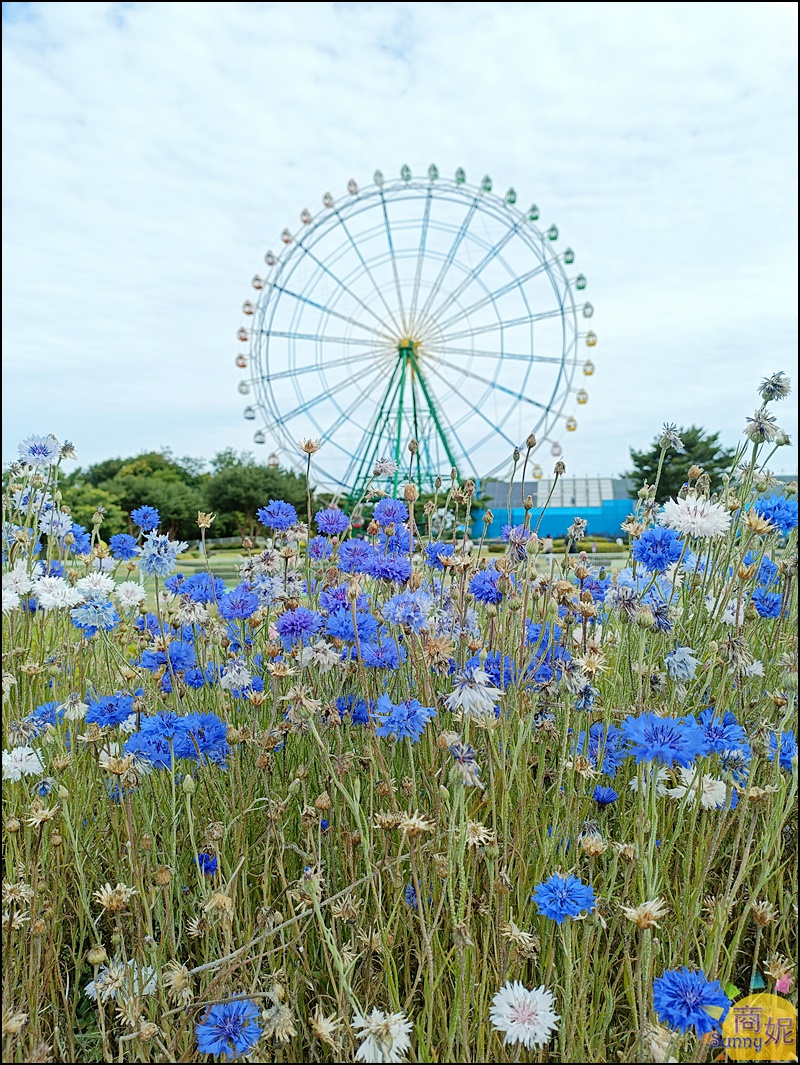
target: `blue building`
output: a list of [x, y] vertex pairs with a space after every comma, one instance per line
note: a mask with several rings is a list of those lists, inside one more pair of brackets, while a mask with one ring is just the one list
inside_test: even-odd
[[[621, 535], [620, 525], [635, 507], [635, 500], [631, 496], [630, 482], [622, 478], [598, 477], [559, 477], [554, 486], [552, 479], [531, 480], [524, 485], [525, 496], [530, 495], [533, 500], [530, 523], [530, 528], [536, 528], [542, 510], [552, 490], [552, 495], [539, 528], [539, 536], [563, 537], [576, 516], [588, 520], [587, 539], [591, 540], [592, 535], [615, 538]], [[480, 487], [482, 503], [493, 512], [493, 521], [486, 530], [486, 539], [500, 538], [503, 525], [509, 524], [509, 483], [501, 481], [485, 481]], [[511, 490], [511, 525], [522, 524], [525, 516], [521, 484], [516, 481]], [[483, 517], [486, 509], [477, 509], [473, 514], [472, 539], [480, 539], [483, 532]]]

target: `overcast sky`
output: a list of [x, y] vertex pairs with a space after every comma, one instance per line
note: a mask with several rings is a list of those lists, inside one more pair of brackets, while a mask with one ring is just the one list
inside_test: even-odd
[[[434, 161], [448, 177], [461, 165], [473, 181], [489, 173], [499, 188], [515, 185], [522, 203], [537, 202], [546, 226], [555, 221], [589, 280], [597, 367], [578, 431], [563, 440], [569, 474], [617, 474], [628, 466], [628, 446], [646, 446], [664, 421], [700, 424], [736, 444], [763, 375], [797, 368], [796, 3], [3, 3], [4, 173], [3, 459], [9, 462], [24, 435], [51, 432], [75, 442], [81, 464], [158, 447], [207, 458], [226, 446], [252, 450], [252, 423], [243, 421], [235, 336], [252, 277], [286, 224], [295, 229], [302, 207], [316, 212], [326, 189], [340, 197], [351, 177], [366, 184], [376, 167], [395, 177], [404, 163], [419, 175]], [[775, 407], [779, 422], [797, 440], [796, 397]], [[774, 456], [775, 472], [796, 473], [797, 449], [792, 445]]]

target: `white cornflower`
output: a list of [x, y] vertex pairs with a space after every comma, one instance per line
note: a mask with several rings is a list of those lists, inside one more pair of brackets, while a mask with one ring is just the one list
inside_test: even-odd
[[694, 650], [688, 647], [679, 647], [666, 656], [665, 663], [669, 674], [672, 679], [683, 681], [688, 681], [694, 678], [699, 661], [695, 656]]
[[199, 627], [204, 626], [209, 617], [208, 611], [202, 603], [196, 602], [187, 596], [182, 596], [177, 612], [177, 616], [178, 622], [182, 625], [195, 625]]
[[65, 535], [72, 530], [73, 524], [71, 516], [65, 512], [53, 509], [42, 514], [38, 523], [38, 527], [41, 532], [46, 535], [61, 537]]
[[135, 608], [142, 604], [146, 598], [146, 591], [144, 587], [137, 582], [131, 581], [127, 581], [113, 587], [113, 593], [121, 607], [131, 609]]
[[3, 615], [9, 614], [19, 606], [21, 601], [18, 593], [12, 590], [3, 588], [2, 593], [2, 611]]
[[731, 523], [731, 516], [724, 507], [703, 497], [696, 497], [691, 494], [677, 501], [670, 499], [664, 505], [658, 519], [660, 524], [686, 536], [702, 538], [717, 538], [724, 535], [729, 530]]
[[79, 579], [76, 583], [76, 588], [85, 595], [91, 597], [103, 597], [107, 596], [115, 590], [115, 581], [101, 572], [95, 572]]
[[231, 690], [245, 688], [249, 687], [252, 681], [252, 676], [241, 659], [236, 659], [231, 661], [225, 669], [220, 679], [220, 686], [225, 690]]
[[28, 465], [37, 467], [53, 465], [57, 462], [60, 454], [60, 447], [59, 442], [55, 436], [51, 434], [44, 436], [32, 435], [19, 443], [18, 448], [20, 460]]
[[[137, 713], [133, 712], [119, 724], [118, 729], [124, 734], [131, 734], [137, 731], [138, 727], [137, 717]], [[148, 770], [153, 767], [146, 762], [141, 763], [148, 766]]]
[[4, 780], [17, 781], [24, 776], [35, 775], [41, 776], [44, 772], [44, 765], [40, 752], [29, 746], [18, 746], [9, 750], [3, 749], [2, 754], [2, 774]]
[[747, 418], [744, 434], [752, 443], [773, 442], [781, 431], [774, 417], [764, 406], [754, 413], [753, 418]]
[[[667, 767], [661, 766], [657, 770], [653, 769], [645, 770], [644, 789], [646, 792], [648, 785], [648, 775], [656, 772], [656, 794], [659, 796], [667, 795], [668, 791], [667, 785], [671, 779]], [[631, 791], [636, 792], [639, 790], [639, 779], [637, 775], [630, 779], [629, 786]]]
[[117, 563], [111, 555], [107, 556], [94, 558], [92, 562], [92, 569], [101, 573], [110, 572], [114, 569]]
[[557, 1029], [559, 1018], [553, 1011], [554, 1000], [553, 993], [542, 986], [529, 990], [519, 981], [508, 981], [494, 996], [490, 1010], [490, 1019], [495, 1029], [505, 1033], [504, 1044], [520, 1043], [528, 1049], [546, 1044]]
[[699, 792], [700, 798], [700, 804], [703, 809], [719, 808], [725, 805], [727, 794], [727, 790], [725, 782], [709, 775], [702, 775], [695, 767], [679, 768], [681, 783], [673, 788], [667, 790], [667, 794], [676, 799], [683, 798], [689, 791], [693, 802]]
[[759, 387], [759, 391], [762, 401], [766, 403], [776, 400], [783, 399], [791, 393], [791, 384], [790, 380], [785, 373], [781, 371], [763, 379]]
[[42, 563], [37, 563], [33, 570], [33, 574], [29, 574], [27, 563], [23, 560], [18, 560], [10, 571], [3, 573], [2, 578], [2, 591], [12, 591], [21, 597], [32, 590], [34, 578], [40, 576], [43, 571]]
[[72, 693], [58, 709], [63, 711], [63, 719], [67, 721], [79, 721], [84, 719], [89, 705], [82, 701], [79, 693]]
[[330, 644], [323, 640], [319, 640], [314, 645], [303, 647], [300, 657], [300, 663], [302, 667], [314, 666], [322, 673], [327, 673], [341, 661], [341, 654]]
[[132, 958], [125, 964], [120, 959], [115, 959], [99, 970], [96, 979], [87, 984], [85, 991], [86, 996], [93, 1000], [97, 1000], [98, 996], [103, 1003], [117, 998], [118, 992], [122, 992], [119, 997], [123, 999], [131, 996], [152, 995], [157, 989], [157, 979], [154, 968], [148, 966], [140, 967]]
[[46, 612], [53, 609], [67, 608], [76, 606], [83, 602], [85, 596], [74, 588], [63, 577], [45, 576], [34, 581], [33, 593], [37, 601], [39, 608]]
[[674, 448], [678, 453], [682, 454], [686, 451], [684, 444], [678, 433], [678, 429], [675, 424], [665, 423], [662, 428], [661, 444], [665, 447], [670, 446]]
[[495, 705], [502, 697], [502, 691], [491, 684], [489, 676], [482, 668], [470, 667], [455, 676], [455, 690], [445, 698], [445, 706], [452, 712], [460, 709], [466, 718], [478, 718], [494, 715]]
[[392, 459], [383, 457], [375, 463], [373, 470], [373, 477], [380, 478], [389, 477], [394, 475], [398, 468], [397, 463]]
[[735, 625], [738, 629], [743, 623], [746, 604], [744, 597], [739, 600], [734, 596], [727, 600], [723, 595], [716, 597], [710, 593], [705, 600], [706, 610], [713, 618], [728, 626]]
[[744, 672], [745, 676], [754, 676], [763, 677], [765, 674], [764, 663], [759, 660], [754, 660], [745, 668]]
[[358, 1061], [376, 1063], [397, 1063], [403, 1061], [410, 1046], [409, 1033], [413, 1026], [403, 1013], [387, 1014], [374, 1007], [368, 1018], [356, 1013], [353, 1018], [352, 1027], [363, 1030], [356, 1033], [362, 1041], [354, 1057]]

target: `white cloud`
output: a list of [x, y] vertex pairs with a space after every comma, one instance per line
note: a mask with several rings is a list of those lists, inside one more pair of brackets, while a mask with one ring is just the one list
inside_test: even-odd
[[[350, 176], [367, 183], [376, 167], [393, 176], [404, 162], [419, 174], [434, 160], [445, 175], [462, 165], [472, 181], [489, 171], [499, 188], [514, 184], [522, 202], [537, 201], [546, 224], [555, 220], [587, 276], [600, 340], [579, 431], [563, 441], [570, 473], [616, 473], [627, 465], [627, 447], [646, 444], [665, 420], [720, 429], [725, 443], [736, 442], [762, 376], [781, 368], [796, 376], [796, 18], [781, 4], [475, 4], [401, 3], [183, 4], [34, 3], [4, 5], [5, 267], [3, 453], [10, 458], [23, 435], [49, 431], [76, 441], [82, 463], [162, 445], [208, 457], [224, 446], [250, 447], [252, 424], [242, 421], [234, 336], [251, 277], [305, 205], [316, 211], [326, 188], [341, 196]], [[794, 473], [798, 451], [786, 448], [774, 468]], [[777, 407], [780, 422], [796, 437], [794, 406]]]

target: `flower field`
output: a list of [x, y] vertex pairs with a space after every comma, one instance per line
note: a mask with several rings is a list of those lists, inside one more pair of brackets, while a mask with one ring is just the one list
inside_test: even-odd
[[[656, 485], [644, 485], [626, 523], [631, 553], [607, 572], [580, 551], [587, 524], [577, 513], [569, 534], [578, 551], [545, 555], [537, 532], [543, 513], [529, 508], [525, 524], [505, 529], [506, 552], [488, 557], [463, 534], [437, 541], [429, 523], [436, 507], [468, 514], [475, 485], [446, 479], [435, 503], [421, 506], [413, 483], [391, 498], [379, 486], [397, 467], [383, 460], [357, 509], [365, 523], [357, 531], [343, 508], [301, 513], [282, 500], [264, 500], [257, 515], [274, 546], [248, 554], [233, 588], [208, 572], [180, 573], [184, 545], [159, 531], [159, 513], [145, 500], [130, 516], [137, 535], [103, 536], [103, 513], [83, 529], [59, 506], [58, 476], [73, 449], [49, 436], [28, 438], [3, 479], [3, 1061], [191, 1061], [234, 1059], [281, 1062], [717, 1061], [720, 1027], [737, 999], [762, 988], [796, 1005], [797, 848], [797, 485], [778, 495], [768, 462], [783, 439], [772, 406], [790, 393], [787, 378], [766, 378], [733, 466], [720, 487], [694, 466], [678, 499], [656, 503]], [[681, 463], [681, 439], [665, 425], [661, 463]], [[200, 536], [212, 527], [213, 515], [198, 514]], [[304, 442], [311, 471], [316, 445]]]

